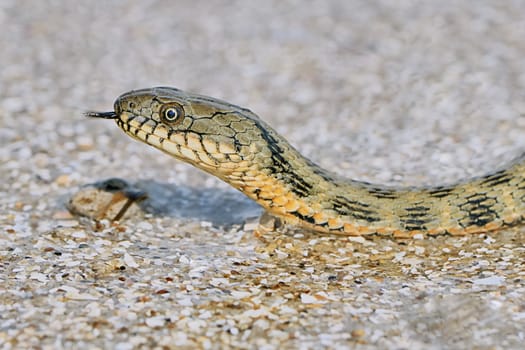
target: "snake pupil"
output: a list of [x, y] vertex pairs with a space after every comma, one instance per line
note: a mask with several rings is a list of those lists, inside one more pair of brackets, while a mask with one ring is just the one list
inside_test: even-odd
[[174, 120], [175, 119], [177, 115], [176, 111], [172, 108], [171, 108], [166, 111], [166, 119], [170, 120]]

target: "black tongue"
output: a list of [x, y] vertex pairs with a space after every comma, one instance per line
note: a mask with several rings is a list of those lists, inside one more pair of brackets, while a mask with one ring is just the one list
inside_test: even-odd
[[94, 118], [112, 119], [116, 119], [117, 118], [117, 114], [113, 111], [109, 112], [101, 112], [87, 111], [89, 112], [85, 112], [84, 115], [85, 117]]

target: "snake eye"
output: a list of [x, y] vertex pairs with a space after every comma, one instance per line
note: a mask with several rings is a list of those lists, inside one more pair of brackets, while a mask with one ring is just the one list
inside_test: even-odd
[[173, 104], [166, 105], [162, 107], [161, 112], [160, 110], [161, 117], [164, 121], [168, 123], [172, 123], [177, 122], [182, 120], [184, 116], [184, 111], [182, 107], [178, 104], [173, 103]]

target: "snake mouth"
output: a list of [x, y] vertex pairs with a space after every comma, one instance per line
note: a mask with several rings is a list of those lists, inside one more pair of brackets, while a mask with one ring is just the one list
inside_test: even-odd
[[89, 111], [84, 113], [84, 116], [91, 118], [113, 119], [117, 119], [118, 117], [117, 113], [113, 111], [107, 112], [101, 112]]

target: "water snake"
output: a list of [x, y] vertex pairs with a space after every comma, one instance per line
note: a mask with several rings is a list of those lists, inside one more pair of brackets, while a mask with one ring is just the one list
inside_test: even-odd
[[87, 116], [115, 120], [118, 126], [127, 134], [218, 177], [257, 202], [270, 213], [283, 218], [287, 222], [320, 232], [353, 235], [378, 234], [408, 237], [418, 234], [446, 234], [459, 235], [491, 231], [523, 221], [525, 214], [525, 153], [507, 166], [489, 174], [445, 186], [394, 188], [339, 177], [318, 166], [303, 156], [272, 128], [251, 111], [224, 101], [168, 87], [157, 87], [126, 92], [114, 102], [114, 112], [86, 112]]

